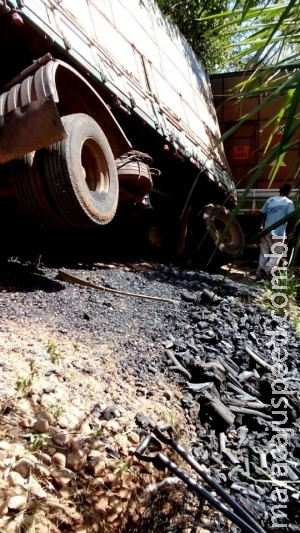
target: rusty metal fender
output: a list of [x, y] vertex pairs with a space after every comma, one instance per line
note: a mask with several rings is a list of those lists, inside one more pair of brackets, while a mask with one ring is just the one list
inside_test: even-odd
[[132, 148], [127, 138], [104, 101], [87, 80], [72, 67], [66, 63], [52, 58], [28, 75], [28, 70], [18, 76], [16, 83], [0, 96], [0, 163], [6, 162], [27, 153], [64, 139], [66, 135], [60, 117], [69, 114], [83, 112], [94, 118], [103, 130], [109, 142], [115, 158]]

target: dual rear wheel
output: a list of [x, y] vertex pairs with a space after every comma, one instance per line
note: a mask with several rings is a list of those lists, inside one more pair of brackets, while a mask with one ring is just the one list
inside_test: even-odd
[[197, 214], [192, 213], [189, 222], [189, 236], [194, 253], [196, 262], [204, 266], [212, 269], [217, 268], [223, 264], [230, 262], [237, 258], [242, 251], [244, 246], [244, 235], [242, 229], [237, 220], [233, 217], [228, 209], [223, 206], [215, 204], [208, 204]]
[[118, 203], [119, 190], [117, 169], [112, 151], [105, 135], [97, 123], [90, 116], [83, 114], [74, 114], [63, 117], [62, 121], [67, 135], [66, 139], [45, 148], [29, 154], [14, 162], [13, 175], [15, 191], [23, 212], [34, 222], [46, 227], [64, 228], [88, 228], [109, 223], [114, 217]]
[[[242, 251], [244, 247], [244, 234], [238, 222], [225, 207], [215, 204], [208, 204], [200, 210], [196, 211], [191, 208], [187, 211], [187, 215], [184, 221], [183, 217], [176, 230], [176, 224], [171, 227], [162, 220], [158, 221], [154, 220], [148, 231], [148, 240], [150, 244], [154, 249], [164, 251], [173, 237], [173, 253], [180, 264], [192, 264], [212, 270], [218, 269], [219, 267], [236, 259]], [[176, 235], [174, 243], [174, 232], [176, 231]]]
[[[134, 161], [132, 157], [115, 160], [107, 138], [97, 122], [87, 115], [81, 113], [61, 117], [66, 133], [66, 139], [13, 161], [13, 179], [17, 198], [25, 215], [35, 223], [46, 228], [64, 229], [79, 228], [90, 228], [107, 224], [114, 218], [119, 202], [127, 202], [131, 203], [142, 202], [144, 195], [148, 193], [152, 186], [151, 172], [145, 161]], [[211, 203], [203, 208], [201, 212], [195, 215], [192, 211], [187, 224], [186, 240], [196, 261], [204, 265], [219, 265], [237, 256], [243, 245], [243, 233], [236, 220], [231, 221], [229, 210]], [[155, 248], [165, 247], [166, 239], [163, 229], [153, 223], [149, 229], [149, 243]], [[154, 242], [150, 241], [154, 234]], [[119, 197], [119, 182], [121, 193]]]

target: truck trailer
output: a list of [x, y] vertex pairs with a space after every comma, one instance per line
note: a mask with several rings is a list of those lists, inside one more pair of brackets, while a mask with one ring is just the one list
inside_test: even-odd
[[152, 246], [166, 248], [176, 256], [190, 255], [206, 263], [215, 245], [215, 261], [224, 262], [238, 253], [243, 243], [243, 235], [239, 224], [231, 219], [230, 213], [237, 201], [235, 184], [220, 138], [220, 131], [213, 100], [209, 77], [178, 28], [164, 17], [154, 0], [0, 0], [0, 199], [3, 203], [10, 197], [16, 198], [25, 217], [39, 227], [63, 231], [94, 228], [111, 223], [116, 217], [134, 220], [137, 225], [141, 217], [148, 221], [145, 237]]
[[[280, 187], [286, 182], [290, 183], [292, 190], [290, 196], [296, 206], [299, 202], [300, 170], [299, 166], [300, 154], [300, 129], [294, 128], [292, 137], [286, 145], [286, 149], [275, 176], [273, 176], [273, 167], [276, 161], [275, 157], [268, 165], [264, 165], [260, 174], [256, 174], [258, 165], [273, 153], [281, 142], [289, 111], [286, 92], [277, 90], [276, 98], [269, 102], [267, 101], [268, 93], [265, 89], [260, 91], [241, 90], [242, 85], [253, 77], [254, 71], [236, 72], [213, 74], [210, 78], [221, 134], [225, 136], [224, 145], [225, 153], [237, 187], [237, 192], [241, 205], [236, 218], [243, 230], [246, 243], [259, 244], [260, 240], [257, 236], [260, 230], [261, 222], [260, 210], [267, 199], [271, 196], [279, 194]], [[282, 76], [290, 73], [287, 69], [279, 70], [273, 73], [273, 87], [277, 77], [279, 89], [282, 82]], [[274, 119], [277, 115], [279, 110], [283, 110], [280, 122], [274, 126]], [[295, 236], [300, 230], [296, 228]], [[295, 112], [299, 112], [299, 106]]]

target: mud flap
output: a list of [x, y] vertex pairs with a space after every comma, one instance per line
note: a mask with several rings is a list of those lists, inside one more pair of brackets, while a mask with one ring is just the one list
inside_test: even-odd
[[51, 97], [43, 99], [35, 100], [21, 108], [17, 108], [0, 117], [0, 163], [4, 163], [33, 151], [62, 140], [66, 138], [66, 134], [59, 114], [55, 103]]

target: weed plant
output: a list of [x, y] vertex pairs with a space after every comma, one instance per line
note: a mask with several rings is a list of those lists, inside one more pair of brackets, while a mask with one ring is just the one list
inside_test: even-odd
[[50, 339], [48, 342], [47, 347], [47, 353], [49, 354], [51, 363], [56, 365], [63, 356], [57, 349], [57, 348], [56, 344], [54, 340]]
[[30, 372], [28, 376], [19, 377], [16, 382], [15, 387], [17, 391], [19, 391], [26, 396], [28, 396], [31, 392], [35, 376], [37, 376], [38, 372], [34, 360], [31, 360], [29, 364], [30, 370]]
[[259, 305], [274, 312], [274, 306], [272, 303], [272, 296], [277, 293], [276, 302], [277, 305], [283, 307], [277, 309], [277, 314], [287, 316], [292, 323], [294, 324], [297, 334], [300, 335], [300, 312], [299, 308], [300, 286], [300, 280], [298, 271], [291, 269], [278, 270], [275, 276], [270, 279], [265, 279], [260, 282], [260, 286], [262, 290], [261, 294], [257, 298]]

